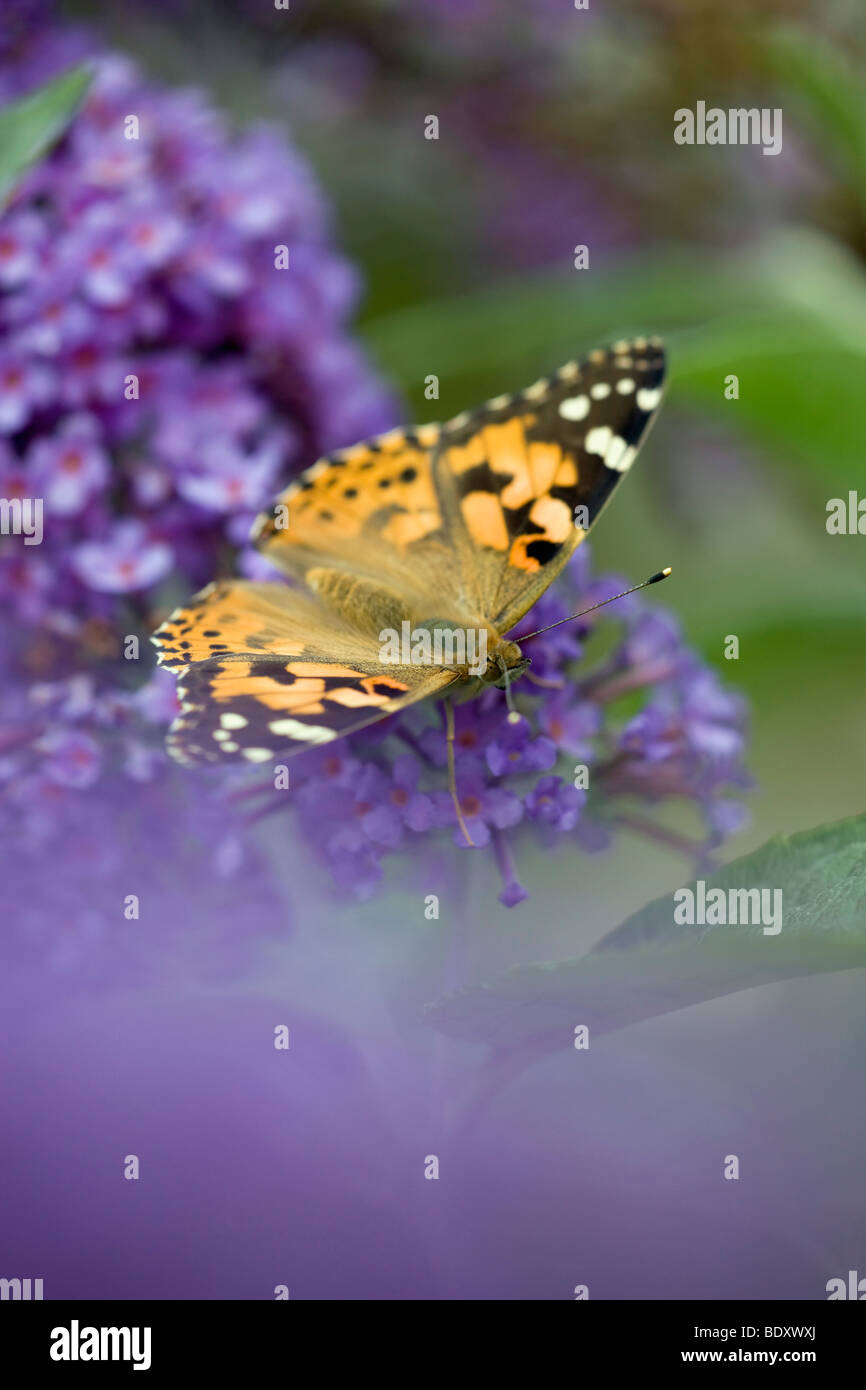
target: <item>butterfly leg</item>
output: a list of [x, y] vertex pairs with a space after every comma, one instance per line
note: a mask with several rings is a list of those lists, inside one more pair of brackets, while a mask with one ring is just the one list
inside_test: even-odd
[[455, 755], [455, 718], [452, 698], [448, 697], [444, 700], [446, 715], [446, 741], [447, 747], [449, 788], [455, 809], [458, 822], [469, 846], [476, 847], [464, 819], [459, 799], [456, 782]]
[[502, 676], [501, 684], [505, 694], [508, 713], [507, 717], [509, 722], [516, 723], [520, 721], [520, 717], [515, 708], [511, 691], [511, 674], [505, 662], [504, 658], [500, 655], [497, 659]]

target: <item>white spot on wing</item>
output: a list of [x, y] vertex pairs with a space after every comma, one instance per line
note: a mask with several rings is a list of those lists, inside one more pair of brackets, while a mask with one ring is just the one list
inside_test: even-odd
[[637, 451], [632, 447], [627, 446], [626, 441], [619, 436], [614, 436], [605, 456], [605, 465], [612, 470], [622, 472], [628, 471]]
[[565, 398], [559, 405], [559, 414], [570, 421], [580, 421], [588, 415], [590, 408], [590, 402], [588, 396], [582, 394], [577, 396]]
[[599, 426], [587, 432], [585, 443], [585, 448], [587, 452], [605, 457], [614, 437], [613, 432], [609, 426]]
[[630, 447], [622, 437], [616, 434], [607, 426], [599, 426], [589, 431], [585, 443], [587, 452], [599, 455], [603, 458], [606, 467], [614, 471], [621, 472], [627, 471], [636, 456], [637, 451], [635, 447]]
[[235, 730], [245, 728], [248, 722], [245, 717], [233, 712], [227, 712], [220, 715], [220, 722], [223, 729], [230, 730]]
[[643, 388], [637, 392], [636, 399], [637, 404], [640, 409], [646, 411], [651, 411], [657, 406], [661, 398], [661, 390], [658, 388]]
[[591, 386], [590, 393], [594, 399], [599, 400], [606, 398], [610, 394], [611, 390], [610, 384], [606, 382], [599, 382]]
[[336, 736], [334, 730], [321, 726], [310, 725], [290, 718], [286, 718], [270, 722], [268, 726], [270, 731], [280, 737], [284, 737], [292, 740], [316, 743], [323, 743], [331, 740]]

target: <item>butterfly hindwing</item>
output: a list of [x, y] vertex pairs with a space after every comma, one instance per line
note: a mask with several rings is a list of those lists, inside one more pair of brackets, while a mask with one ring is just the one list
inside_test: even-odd
[[168, 736], [168, 749], [177, 760], [192, 765], [223, 763], [229, 760], [263, 764], [339, 738], [444, 688], [454, 679], [452, 673], [421, 668], [381, 667], [374, 671], [335, 660], [228, 656], [191, 664], [177, 682], [181, 711]]

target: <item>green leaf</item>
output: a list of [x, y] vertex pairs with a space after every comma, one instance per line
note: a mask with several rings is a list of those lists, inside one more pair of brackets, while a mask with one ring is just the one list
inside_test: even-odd
[[[682, 341], [682, 360], [675, 364], [674, 386], [679, 400], [739, 427], [773, 452], [788, 471], [793, 464], [812, 501], [823, 505], [829, 496], [843, 496], [866, 477], [866, 414], [862, 407], [862, 385], [866, 371], [866, 277], [854, 256], [825, 237], [799, 228], [778, 233], [750, 258], [748, 276], [765, 301], [747, 313], [698, 327]], [[735, 403], [723, 400], [719, 385], [729, 371], [738, 374], [741, 394]]]
[[472, 294], [421, 303], [367, 323], [364, 330], [369, 343], [387, 370], [407, 387], [422, 390], [426, 373], [439, 372], [444, 387], [495, 372], [500, 389], [519, 389], [524, 374], [553, 369], [579, 351], [628, 333], [670, 332], [732, 312], [756, 307], [752, 285], [744, 285], [740, 274], [683, 247], [670, 252], [658, 252], [585, 273], [542, 273], [520, 277]]
[[63, 134], [75, 116], [86, 95], [93, 74], [88, 67], [81, 65], [66, 72], [25, 97], [0, 110], [0, 207], [7, 202], [21, 178], [52, 146]]
[[741, 990], [801, 976], [866, 966], [866, 814], [773, 841], [727, 866], [707, 881], [708, 888], [781, 888], [783, 895], [782, 930], [775, 936], [764, 935], [761, 926], [686, 926], [674, 924], [674, 896], [665, 895], [629, 918], [582, 958], [520, 966], [486, 985], [465, 988], [428, 1005], [424, 1018], [438, 1031], [476, 1043], [487, 1043], [502, 1054], [527, 1060], [570, 1046], [575, 1025], [587, 1024], [593, 1036]]
[[[636, 332], [662, 334], [671, 350], [671, 381], [666, 416], [677, 406], [715, 416], [720, 423], [768, 448], [789, 476], [793, 465], [809, 516], [831, 496], [844, 496], [866, 473], [866, 414], [862, 407], [866, 362], [866, 275], [849, 251], [817, 232], [788, 227], [754, 247], [726, 258], [682, 248], [648, 255], [587, 275], [535, 275], [461, 298], [416, 306], [367, 324], [366, 337], [381, 362], [415, 397], [418, 413], [430, 413], [422, 392], [426, 374], [440, 374], [440, 419], [491, 394], [518, 388], [590, 346]], [[739, 377], [739, 399], [725, 400], [723, 384], [731, 372]]]

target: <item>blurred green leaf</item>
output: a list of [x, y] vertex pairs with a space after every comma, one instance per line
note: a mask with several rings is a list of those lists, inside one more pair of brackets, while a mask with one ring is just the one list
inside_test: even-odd
[[569, 1047], [576, 1024], [587, 1024], [593, 1036], [734, 992], [795, 977], [866, 966], [866, 814], [787, 837], [779, 837], [708, 878], [707, 888], [782, 888], [784, 925], [777, 936], [765, 936], [759, 926], [688, 927], [674, 924], [674, 897], [666, 894], [629, 918], [582, 958], [519, 967], [486, 985], [459, 990], [426, 1007], [425, 1018], [435, 1029], [524, 1060]]
[[85, 97], [92, 77], [90, 69], [82, 65], [71, 69], [25, 97], [4, 107], [0, 112], [0, 205], [5, 204], [26, 171], [48, 152], [69, 126]]
[[425, 374], [438, 371], [445, 387], [480, 374], [495, 373], [503, 388], [520, 386], [523, 374], [555, 367], [577, 352], [619, 335], [675, 330], [723, 314], [738, 303], [744, 310], [754, 301], [736, 273], [725, 271], [717, 261], [710, 268], [703, 254], [678, 249], [619, 263], [615, 267], [568, 275], [541, 273], [514, 279], [470, 295], [422, 303], [367, 323], [364, 333], [385, 367], [408, 389], [421, 393]]
[[[792, 228], [775, 234], [758, 246], [726, 258], [679, 250], [657, 253], [593, 275], [536, 276], [458, 299], [417, 306], [367, 324], [367, 340], [384, 366], [415, 398], [421, 413], [430, 413], [421, 388], [428, 372], [440, 375], [441, 417], [473, 404], [474, 389], [498, 392], [516, 388], [588, 347], [635, 332], [663, 334], [672, 355], [669, 404], [711, 414], [732, 429], [743, 431], [794, 467], [810, 503], [845, 493], [866, 476], [866, 277], [855, 258], [822, 234]], [[740, 380], [739, 400], [724, 398], [724, 379], [733, 372]]]
[[866, 213], [866, 101], [862, 73], [858, 73], [845, 54], [814, 33], [786, 27], [769, 32], [764, 42], [772, 68], [788, 90], [797, 98], [829, 161], [836, 164]]
[[[797, 470], [811, 497], [846, 496], [848, 488], [860, 486], [866, 476], [866, 403], [862, 387], [866, 374], [866, 277], [855, 257], [823, 236], [803, 230], [779, 232], [749, 260], [748, 277], [765, 301], [762, 307], [698, 327], [682, 339], [682, 355], [674, 366], [674, 387], [680, 400], [739, 426]], [[736, 403], [723, 400], [720, 383], [729, 371], [738, 374], [741, 392]]]

